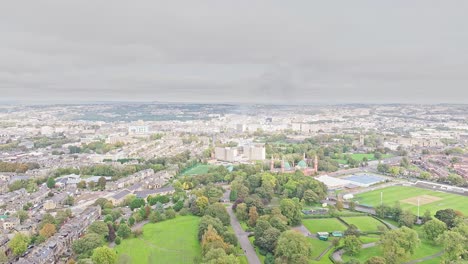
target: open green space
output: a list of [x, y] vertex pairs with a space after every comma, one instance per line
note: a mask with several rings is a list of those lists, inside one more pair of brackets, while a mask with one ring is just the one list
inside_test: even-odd
[[[438, 210], [450, 208], [461, 211], [463, 214], [468, 215], [468, 197], [460, 195], [447, 193], [439, 191], [434, 191], [415, 187], [403, 186], [392, 186], [389, 187], [355, 195], [355, 200], [364, 205], [375, 206], [379, 205], [380, 203], [381, 192], [383, 192], [383, 203], [392, 206], [398, 201], [422, 195], [429, 195], [441, 198], [440, 200], [425, 204], [420, 205], [420, 214], [424, 214], [425, 210], [430, 210], [433, 215]], [[417, 212], [417, 205], [409, 204], [410, 203], [400, 202], [402, 208], [411, 210], [415, 215]]]
[[[374, 155], [373, 153], [369, 154], [363, 153], [355, 153], [353, 154], [349, 154], [349, 156], [353, 159], [357, 161], [363, 161], [364, 158], [367, 158], [368, 162], [369, 161], [377, 160]], [[336, 161], [340, 164], [346, 164], [348, 163], [346, 159], [344, 157], [339, 159], [333, 159]], [[383, 154], [382, 157], [382, 159], [388, 158], [393, 156], [390, 154]]]
[[383, 254], [381, 247], [377, 246], [373, 247], [367, 248], [366, 249], [362, 249], [358, 254], [354, 256], [350, 256], [346, 254], [343, 254], [342, 258], [344, 262], [346, 262], [352, 259], [356, 259], [362, 262], [364, 262], [368, 259], [374, 256], [382, 256]]
[[368, 216], [358, 216], [356, 217], [344, 217], [340, 218], [343, 219], [346, 223], [355, 225], [360, 231], [378, 231], [378, 226], [383, 226], [384, 224], [373, 218]]
[[315, 259], [332, 244], [328, 241], [324, 241], [313, 238], [307, 238], [310, 243], [312, 247], [312, 259]]
[[119, 257], [124, 254], [129, 256], [132, 263], [192, 263], [195, 257], [201, 257], [201, 248], [197, 237], [199, 217], [191, 216], [179, 216], [174, 219], [158, 223], [144, 225], [142, 229], [144, 234], [137, 238], [124, 239], [121, 244], [115, 247]]
[[318, 232], [324, 232], [343, 231], [347, 229], [345, 225], [335, 218], [323, 218], [321, 219], [305, 219], [302, 221], [304, 226], [314, 235]]
[[183, 172], [182, 175], [186, 176], [195, 175], [205, 174], [208, 173], [209, 169], [214, 167], [216, 166], [204, 164], [198, 164], [194, 166]]

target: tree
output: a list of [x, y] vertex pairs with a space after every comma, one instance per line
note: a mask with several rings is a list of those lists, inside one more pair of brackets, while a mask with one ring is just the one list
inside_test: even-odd
[[219, 219], [206, 215], [201, 218], [198, 228], [198, 239], [201, 240], [203, 235], [206, 231], [210, 225], [219, 233], [217, 234], [222, 234], [226, 232], [226, 228], [225, 227]]
[[230, 201], [232, 202], [236, 201], [238, 196], [237, 191], [238, 190], [232, 190], [230, 193]]
[[424, 235], [427, 240], [434, 242], [435, 242], [436, 238], [447, 230], [447, 227], [445, 223], [437, 219], [433, 219], [433, 220], [428, 221], [422, 226], [422, 230]]
[[255, 245], [259, 247], [260, 249], [273, 253], [274, 250], [276, 246], [277, 241], [281, 233], [279, 230], [271, 226], [269, 222], [260, 219], [259, 221], [258, 219], [254, 232], [255, 239], [254, 241]]
[[8, 245], [9, 247], [12, 251], [15, 256], [19, 256], [26, 252], [30, 239], [29, 237], [21, 233], [16, 233], [14, 237], [9, 241]]
[[232, 254], [228, 255], [226, 253], [223, 249], [219, 248], [216, 248], [209, 251], [204, 255], [203, 259], [203, 263], [206, 264], [238, 264], [239, 262], [237, 258]]
[[109, 233], [109, 229], [108, 224], [102, 221], [94, 221], [88, 228], [88, 233], [95, 233], [103, 237], [106, 237]]
[[338, 199], [335, 205], [338, 211], [339, 209], [339, 211], [343, 210], [344, 207], [343, 202], [341, 199]]
[[205, 210], [205, 215], [209, 215], [216, 218], [220, 219], [224, 226], [225, 225], [229, 225], [230, 221], [230, 217], [224, 205], [220, 203], [216, 203], [209, 205]]
[[440, 210], [436, 212], [435, 217], [446, 224], [448, 228], [450, 228], [454, 227], [455, 219], [457, 217], [456, 212], [452, 209], [443, 209], [445, 210]]
[[98, 179], [98, 183], [97, 185], [101, 191], [105, 190], [106, 182], [106, 181], [105, 177], [101, 177]]
[[5, 253], [4, 250], [0, 250], [0, 263], [6, 263], [8, 262], [8, 258]]
[[39, 232], [39, 233], [42, 237], [46, 238], [46, 239], [50, 237], [56, 233], [56, 226], [53, 224], [48, 223], [46, 224], [45, 224]]
[[253, 207], [250, 207], [249, 212], [249, 219], [248, 224], [253, 227], [254, 225], [255, 227], [259, 214], [258, 216], [257, 208], [255, 206], [251, 206]]
[[386, 262], [384, 258], [383, 257], [375, 256], [373, 257], [372, 257], [365, 262], [365, 264], [386, 264]]
[[73, 196], [69, 195], [68, 195], [64, 201], [63, 203], [64, 205], [68, 205], [70, 206], [74, 205], [74, 200]]
[[55, 182], [54, 178], [50, 177], [47, 179], [47, 183], [46, 184], [49, 189], [55, 188], [55, 186], [56, 182]]
[[236, 210], [236, 215], [239, 221], [245, 221], [247, 220], [249, 216], [247, 211], [247, 207], [245, 203], [241, 203], [237, 205]]
[[383, 256], [388, 264], [395, 264], [402, 263], [409, 258], [409, 256], [413, 254], [415, 250], [419, 245], [419, 239], [417, 233], [413, 230], [407, 227], [402, 227], [402, 228], [389, 231], [382, 235], [381, 243], [383, 250]]
[[87, 183], [86, 185], [86, 181], [82, 180], [81, 181], [77, 183], [77, 188], [82, 189], [86, 189]]
[[351, 211], [355, 211], [356, 206], [356, 202], [354, 201], [350, 201], [348, 204], [348, 209]]
[[309, 258], [312, 253], [312, 250], [310, 244], [304, 236], [298, 232], [293, 230], [289, 230], [282, 233], [278, 239], [277, 246], [275, 251], [276, 263], [287, 263], [304, 264], [309, 263]]
[[347, 236], [353, 236], [358, 237], [360, 236], [360, 232], [356, 226], [354, 224], [350, 224], [348, 228], [347, 229], [346, 231], [345, 229], [344, 235]]
[[172, 219], [176, 217], [176, 213], [174, 209], [167, 209], [165, 212], [167, 219]]
[[201, 196], [197, 198], [194, 203], [192, 203], [191, 209], [192, 213], [199, 216], [204, 215], [205, 210], [208, 205], [209, 205], [209, 201], [208, 197], [204, 196]]
[[313, 191], [309, 189], [304, 192], [303, 197], [304, 202], [308, 205], [310, 205], [319, 201], [320, 200], [317, 194]]
[[224, 250], [224, 251], [228, 248], [228, 244], [225, 243], [223, 239], [213, 227], [213, 226], [209, 225], [207, 230], [206, 231], [203, 235], [201, 242], [202, 250], [204, 256], [208, 251], [218, 248], [220, 248]]
[[47, 213], [45, 214], [44, 214], [40, 223], [39, 224], [38, 228], [41, 229], [42, 229], [42, 227], [46, 224], [51, 223], [49, 224], [54, 224], [54, 225], [56, 224], [56, 220], [51, 214]]
[[20, 222], [21, 223], [22, 223], [27, 219], [29, 218], [29, 214], [25, 211], [23, 210], [19, 210], [18, 212], [17, 210], [16, 216], [19, 218]]
[[93, 233], [89, 233], [91, 234], [86, 234], [84, 237], [74, 241], [72, 245], [72, 249], [76, 254], [86, 256], [90, 256], [91, 252], [96, 248], [100, 246], [104, 245], [104, 241], [102, 237], [97, 234]]
[[116, 234], [115, 229], [113, 224], [109, 223], [107, 223], [108, 229], [109, 231], [107, 236], [107, 240], [110, 242], [114, 241], [116, 237]]
[[357, 254], [359, 253], [361, 249], [362, 243], [359, 239], [359, 238], [353, 235], [348, 235], [350, 236], [345, 236], [344, 241], [344, 248], [348, 254], [352, 256]]
[[93, 252], [92, 259], [95, 264], [112, 264], [116, 263], [117, 259], [117, 255], [115, 251], [112, 249], [106, 246], [96, 248]]
[[137, 198], [133, 199], [130, 203], [130, 207], [132, 211], [133, 210], [141, 207], [145, 205], [145, 200], [141, 198]]
[[130, 216], [128, 220], [128, 224], [129, 226], [133, 226], [135, 223], [135, 218], [132, 216]]
[[430, 212], [427, 208], [423, 215], [422, 220], [423, 223], [425, 223], [432, 219], [431, 213]]
[[120, 224], [120, 225], [117, 231], [117, 235], [122, 238], [127, 238], [131, 235], [131, 231], [130, 227], [126, 224]]
[[298, 200], [296, 199], [285, 199], [281, 200], [280, 205], [281, 212], [288, 220], [288, 224], [293, 226], [298, 225], [301, 223], [302, 217], [302, 207]]
[[335, 248], [339, 246], [340, 242], [340, 239], [339, 238], [335, 238], [330, 242], [332, 242], [332, 246]]
[[400, 215], [399, 220], [400, 225], [409, 227], [411, 228], [414, 224], [416, 222], [416, 218], [417, 218], [410, 210], [406, 210]]
[[351, 259], [347, 261], [343, 264], [361, 264], [361, 262], [359, 260], [355, 259]]
[[454, 261], [459, 260], [462, 255], [467, 254], [467, 250], [468, 238], [457, 232], [449, 230], [444, 232], [443, 234], [438, 237], [437, 242], [443, 246], [444, 252], [442, 256], [443, 263], [459, 263]]

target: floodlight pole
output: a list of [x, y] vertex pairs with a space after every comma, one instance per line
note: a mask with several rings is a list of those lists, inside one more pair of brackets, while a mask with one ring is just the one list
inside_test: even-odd
[[418, 211], [417, 215], [417, 219], [419, 220], [420, 210], [420, 199], [418, 196], [418, 208], [417, 213]]
[[383, 205], [383, 192], [381, 192], [381, 205]]

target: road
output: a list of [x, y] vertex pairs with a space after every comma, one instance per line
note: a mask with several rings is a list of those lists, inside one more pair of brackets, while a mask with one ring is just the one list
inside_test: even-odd
[[230, 222], [236, 236], [237, 237], [241, 247], [244, 251], [246, 256], [249, 263], [250, 264], [261, 264], [261, 263], [256, 253], [254, 248], [250, 242], [248, 238], [248, 233], [243, 230], [233, 211], [231, 206], [227, 206], [227, 210], [230, 216]]

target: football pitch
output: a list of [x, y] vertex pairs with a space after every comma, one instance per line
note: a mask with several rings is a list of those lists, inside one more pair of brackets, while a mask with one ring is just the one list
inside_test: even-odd
[[468, 215], [468, 197], [439, 191], [434, 191], [415, 187], [403, 186], [393, 186], [355, 195], [355, 199], [360, 204], [374, 207], [381, 204], [381, 192], [383, 195], [383, 203], [392, 207], [398, 200], [403, 210], [408, 209], [416, 214], [418, 201], [419, 199], [420, 209], [420, 216], [424, 213], [427, 208], [433, 215], [438, 210], [450, 208], [452, 209], [461, 211], [464, 215]]
[[212, 168], [216, 167], [217, 166], [202, 164], [198, 164], [193, 167], [182, 173], [182, 175], [186, 175], [188, 176], [193, 175], [197, 175], [204, 174], [208, 173], [209, 169]]

